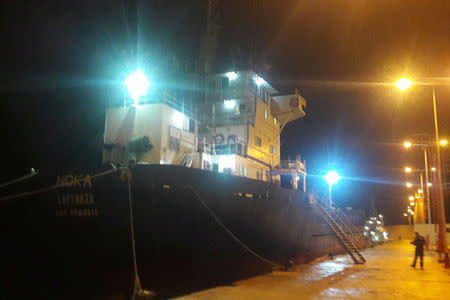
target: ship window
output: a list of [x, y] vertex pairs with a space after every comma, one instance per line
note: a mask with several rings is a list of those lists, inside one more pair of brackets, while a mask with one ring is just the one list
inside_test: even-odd
[[194, 133], [195, 129], [195, 124], [194, 119], [189, 118], [189, 129], [188, 127], [189, 132]]
[[277, 151], [275, 150], [277, 150], [275, 146], [271, 145], [270, 146], [270, 153], [274, 155], [276, 155]]
[[247, 168], [245, 165], [244, 170], [244, 176], [247, 176]]
[[266, 108], [264, 111], [264, 116], [266, 120], [268, 118], [268, 114]]
[[228, 88], [229, 86], [229, 79], [228, 77], [224, 77], [223, 79], [222, 77], [222, 89]]
[[216, 81], [212, 80], [208, 82], [208, 89], [209, 91], [213, 91], [215, 88], [215, 82]]
[[169, 136], [169, 150], [177, 152], [180, 150], [180, 140], [172, 136]]
[[255, 136], [255, 145], [257, 146], [261, 146], [262, 142], [261, 144], [261, 138], [259, 136]]
[[277, 119], [274, 117], [273, 122], [275, 127], [277, 124]]

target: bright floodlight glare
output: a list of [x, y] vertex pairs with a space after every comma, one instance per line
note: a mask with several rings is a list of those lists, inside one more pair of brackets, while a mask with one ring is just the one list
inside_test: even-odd
[[128, 91], [133, 99], [134, 100], [134, 104], [137, 105], [140, 97], [145, 95], [150, 85], [150, 83], [145, 75], [141, 70], [137, 70], [136, 72], [128, 76], [124, 82], [123, 82], [127, 87]]
[[407, 181], [406, 185], [408, 188], [412, 187], [412, 184], [408, 182]]
[[405, 167], [405, 172], [407, 173], [411, 173], [412, 172], [412, 168], [408, 167]]
[[340, 178], [339, 174], [335, 171], [329, 171], [324, 177], [330, 186], [331, 186], [338, 182]]
[[423, 191], [422, 189], [418, 189], [418, 193], [420, 194], [424, 192]]
[[235, 72], [229, 72], [225, 74], [227, 75], [225, 76], [227, 76], [229, 80], [233, 80], [237, 78], [237, 73]]
[[412, 206], [416, 205], [415, 204], [415, 202], [411, 201], [410, 204]]
[[409, 78], [405, 78], [405, 77], [396, 81], [394, 85], [400, 90], [403, 91], [409, 88], [413, 83]]
[[427, 184], [430, 188], [432, 185], [432, 183], [427, 183]]
[[406, 148], [410, 148], [412, 145], [412, 143], [408, 141], [404, 142], [404, 147]]
[[437, 168], [433, 167], [432, 166], [431, 171], [435, 172], [433, 171], [436, 171], [436, 169]]
[[264, 84], [267, 84], [267, 82], [262, 78], [258, 76], [257, 75], [254, 79], [255, 84], [258, 86], [260, 86]]
[[442, 146], [447, 146], [448, 144], [448, 140], [442, 139], [444, 140], [440, 140], [439, 144]]
[[409, 200], [412, 201], [415, 199], [414, 196], [409, 196]]
[[229, 109], [233, 109], [236, 105], [236, 100], [232, 99], [230, 100], [224, 100], [224, 104], [225, 108]]
[[172, 121], [175, 127], [176, 127], [180, 129], [182, 128], [184, 119], [184, 115], [180, 112], [176, 111], [175, 110], [172, 116]]

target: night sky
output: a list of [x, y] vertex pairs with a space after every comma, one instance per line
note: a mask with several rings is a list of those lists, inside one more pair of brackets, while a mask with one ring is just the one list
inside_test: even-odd
[[[282, 135], [282, 154], [285, 159], [299, 154], [307, 161], [308, 173], [321, 176], [329, 168], [335, 168], [346, 178], [334, 187], [336, 203], [368, 209], [371, 199], [389, 223], [398, 223], [406, 201], [406, 189], [401, 186], [405, 179], [401, 169], [406, 165], [422, 167], [420, 151], [404, 151], [399, 143], [407, 136], [417, 133], [433, 134], [431, 87], [427, 85], [415, 86], [403, 94], [388, 84], [404, 74], [419, 82], [436, 83], [440, 129], [442, 136], [450, 136], [450, 80], [444, 79], [450, 76], [450, 1], [397, 0], [311, 1], [289, 0], [278, 1], [260, 0], [220, 1], [220, 3], [220, 44], [217, 56], [217, 70], [224, 71], [251, 65], [266, 72], [271, 82], [282, 91], [293, 91], [295, 87], [308, 100], [307, 116], [287, 125]], [[199, 40], [204, 24], [203, 15], [206, 1], [84, 1], [73, 1], [41, 1], [30, 4], [24, 1], [3, 1], [1, 5], [1, 111], [2, 135], [1, 176], [2, 181], [26, 174], [30, 168], [59, 171], [70, 167], [100, 164], [105, 110], [110, 100], [124, 91], [120, 81], [138, 65], [148, 72], [153, 82], [174, 58], [192, 70], [199, 51]], [[310, 180], [314, 188], [324, 188], [323, 182]]]

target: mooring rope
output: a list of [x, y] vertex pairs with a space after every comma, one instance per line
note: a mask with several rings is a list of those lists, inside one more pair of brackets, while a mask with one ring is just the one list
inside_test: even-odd
[[276, 267], [279, 268], [284, 268], [284, 266], [278, 264], [260, 255], [246, 245], [227, 228], [213, 212], [208, 206], [204, 200], [202, 199], [193, 186], [189, 186], [189, 187], [202, 204], [205, 208], [221, 227], [242, 247], [246, 250], [253, 255], [266, 263]]
[[31, 173], [28, 174], [12, 180], [8, 181], [4, 183], [0, 184], [0, 188], [2, 188], [16, 183], [20, 182], [37, 175], [39, 174], [39, 169], [38, 171], [34, 171], [34, 169], [32, 169]]
[[[58, 188], [60, 186], [57, 184], [49, 186], [39, 189], [38, 189], [31, 191], [8, 195], [1, 197], [0, 198], [0, 202], [3, 201], [10, 200], [23, 197], [30, 196], [41, 193], [50, 191]], [[122, 169], [118, 168], [99, 173], [89, 176], [91, 180], [92, 179], [110, 174], [118, 171]]]
[[138, 272], [137, 265], [136, 252], [135, 241], [134, 220], [132, 199], [131, 186], [131, 172], [127, 169], [126, 171], [128, 187], [129, 208], [130, 224], [130, 230], [132, 250], [133, 266], [134, 270], [134, 284], [132, 298], [130, 299], [134, 300], [136, 295], [138, 291], [142, 289]]

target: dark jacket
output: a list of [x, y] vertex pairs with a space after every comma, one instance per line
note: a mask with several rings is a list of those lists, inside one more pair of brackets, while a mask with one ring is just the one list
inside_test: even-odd
[[410, 243], [416, 246], [416, 249], [415, 249], [418, 254], [423, 254], [424, 247], [425, 243], [425, 238], [419, 235], [418, 235], [413, 242]]

